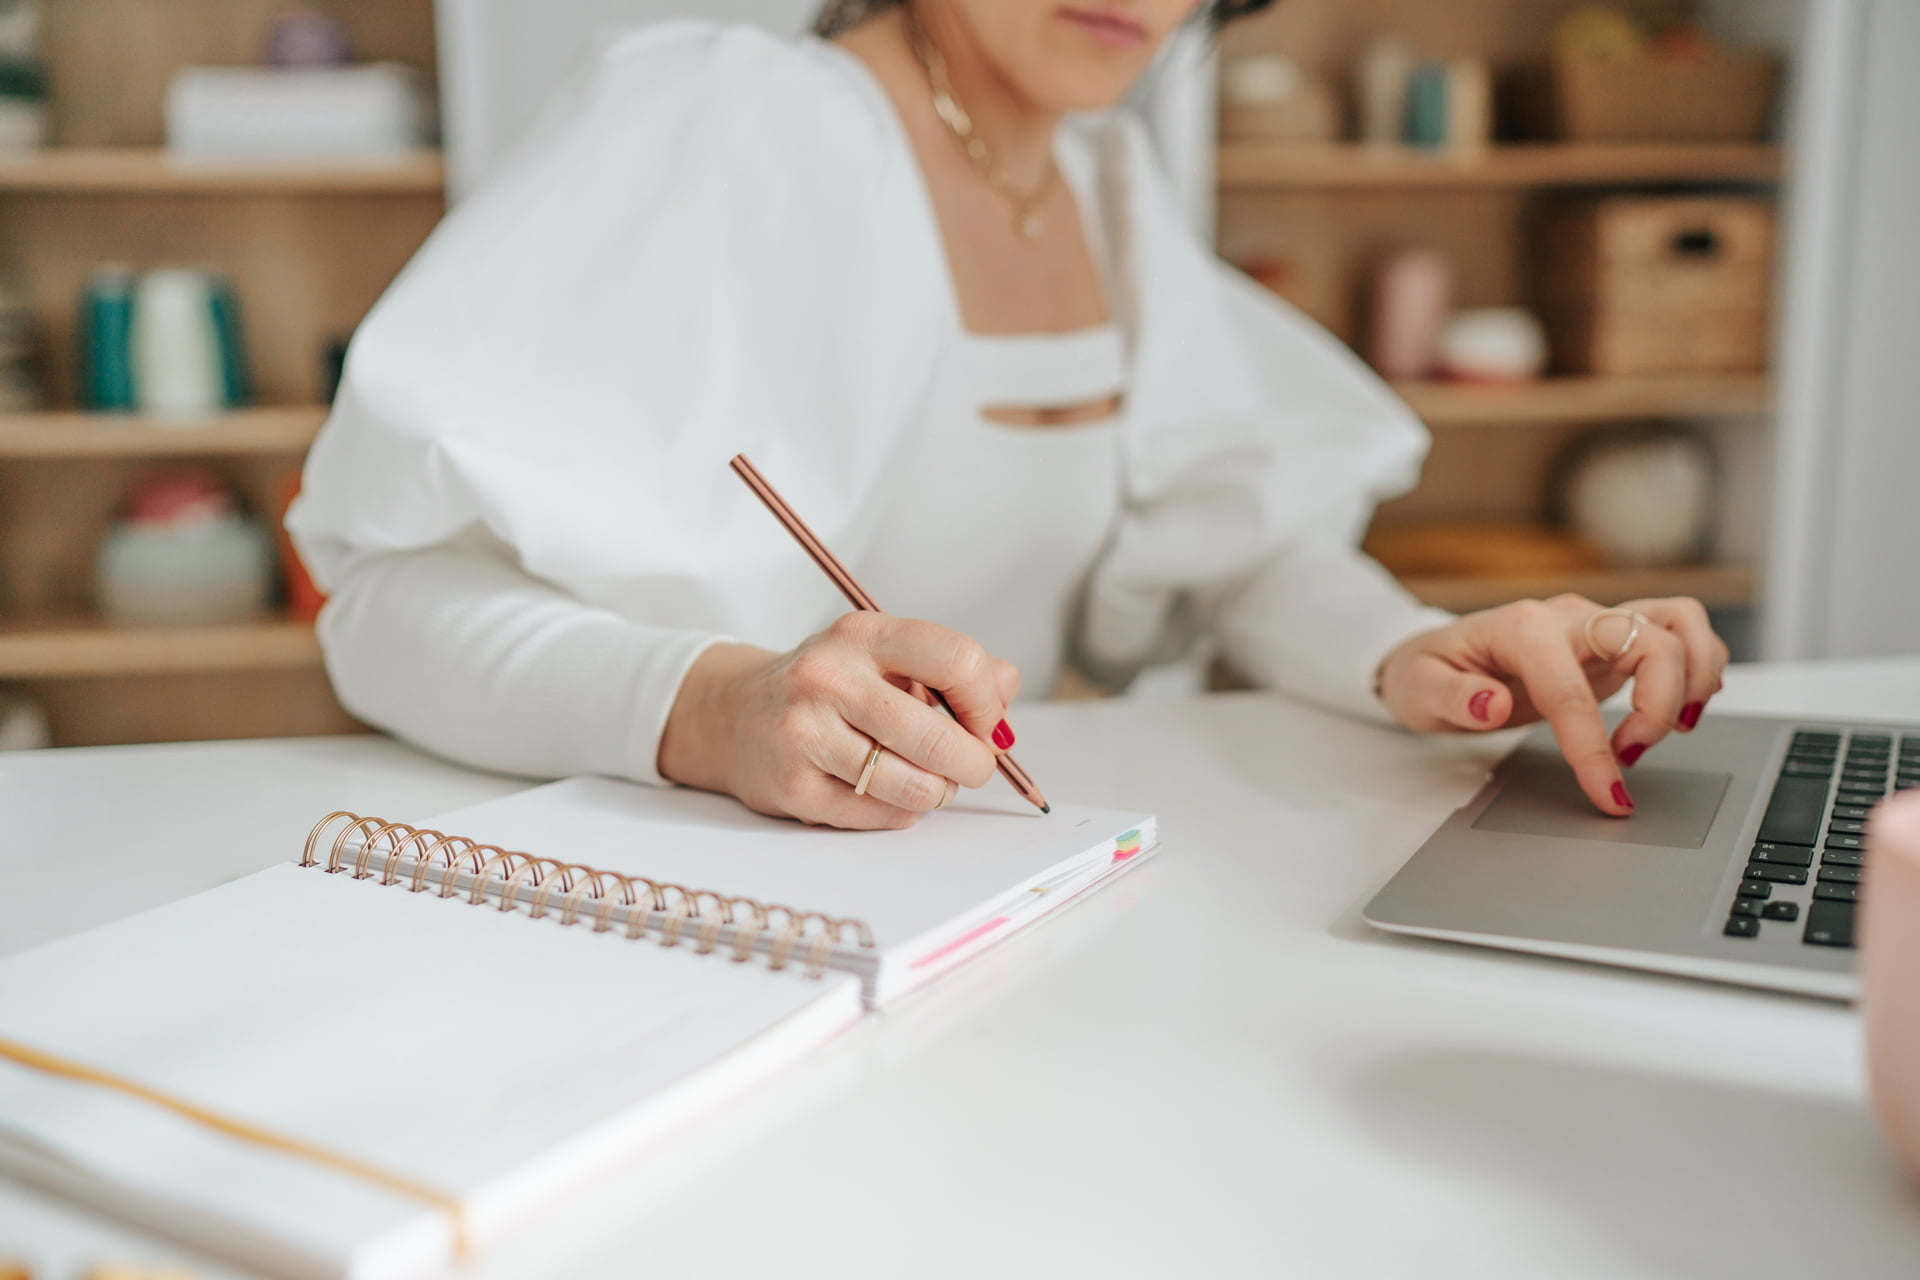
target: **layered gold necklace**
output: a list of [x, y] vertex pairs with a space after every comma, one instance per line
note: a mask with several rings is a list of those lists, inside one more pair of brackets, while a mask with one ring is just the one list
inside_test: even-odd
[[1058, 171], [1049, 155], [1046, 174], [1032, 190], [1022, 191], [996, 161], [987, 143], [976, 132], [973, 120], [954, 94], [944, 57], [928, 37], [909, 3], [903, 7], [908, 43], [927, 71], [935, 113], [956, 139], [974, 167], [991, 188], [1014, 206], [1013, 228], [1018, 235], [1031, 242], [1044, 236], [1047, 224], [1038, 211], [1058, 179]]

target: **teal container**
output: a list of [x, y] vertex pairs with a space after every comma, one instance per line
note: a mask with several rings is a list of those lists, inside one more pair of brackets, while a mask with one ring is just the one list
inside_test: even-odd
[[97, 269], [89, 278], [83, 292], [79, 329], [79, 382], [76, 395], [83, 408], [105, 412], [131, 412], [137, 401], [130, 338], [133, 326], [135, 274], [130, 270], [116, 265]]
[[229, 281], [223, 275], [208, 273], [209, 301], [220, 350], [220, 363], [225, 405], [229, 407], [245, 405], [252, 401], [250, 368], [243, 336], [237, 298]]
[[1423, 61], [1415, 69], [1409, 83], [1406, 110], [1404, 141], [1414, 147], [1437, 149], [1445, 147], [1448, 141], [1448, 76], [1445, 64], [1437, 61]]

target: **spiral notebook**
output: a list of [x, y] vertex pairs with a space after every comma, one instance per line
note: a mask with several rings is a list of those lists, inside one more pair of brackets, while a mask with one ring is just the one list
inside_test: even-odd
[[1016, 801], [973, 798], [899, 833], [844, 833], [764, 820], [721, 798], [575, 778], [414, 826], [346, 812], [326, 816], [292, 862], [0, 963], [0, 1170], [277, 1275], [378, 1278], [431, 1274], [831, 1038], [874, 1003], [895, 999], [1152, 852], [1155, 827], [1147, 815], [1059, 806], [1044, 819]]

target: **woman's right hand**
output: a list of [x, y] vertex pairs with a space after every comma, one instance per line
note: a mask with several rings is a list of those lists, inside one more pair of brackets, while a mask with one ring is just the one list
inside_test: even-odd
[[[965, 635], [931, 623], [870, 612], [848, 613], [786, 655], [734, 643], [712, 646], [696, 660], [682, 684], [662, 736], [657, 766], [664, 777], [684, 785], [731, 794], [759, 812], [815, 824], [858, 829], [903, 828], [950, 800], [956, 786], [981, 787], [993, 777], [997, 755], [1014, 745], [1004, 709], [1018, 691], [1018, 672]], [[864, 796], [854, 795], [855, 786], [875, 743], [884, 749]], [[917, 685], [942, 691], [959, 722], [909, 690]]]

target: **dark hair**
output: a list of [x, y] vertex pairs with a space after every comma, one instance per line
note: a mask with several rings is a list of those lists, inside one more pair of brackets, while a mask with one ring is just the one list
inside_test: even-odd
[[[828, 39], [851, 29], [884, 10], [898, 7], [907, 0], [826, 0], [814, 24], [815, 34]], [[1216, 28], [1269, 7], [1275, 0], [1211, 0], [1205, 10], [1207, 22]]]

